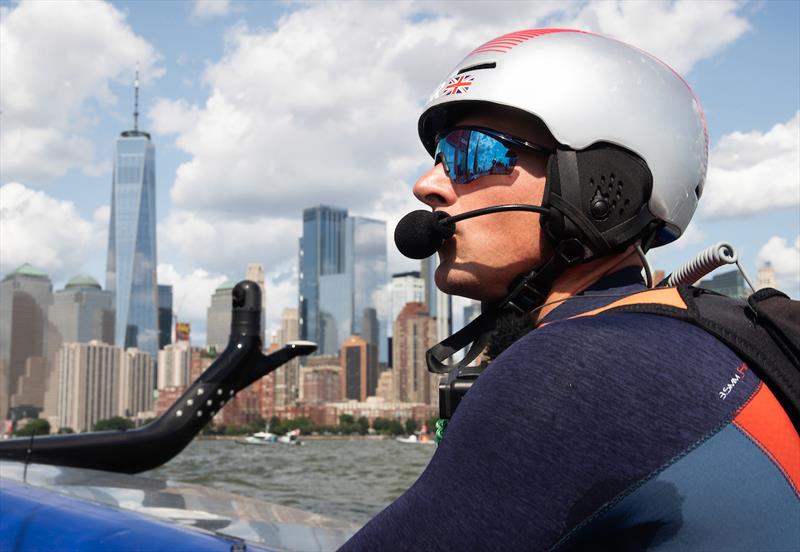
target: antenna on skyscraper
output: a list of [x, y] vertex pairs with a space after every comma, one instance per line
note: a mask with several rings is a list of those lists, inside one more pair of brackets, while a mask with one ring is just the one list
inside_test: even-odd
[[134, 85], [135, 87], [135, 94], [134, 117], [134, 131], [138, 131], [138, 118], [139, 114], [138, 109], [139, 80], [139, 63], [137, 60], [136, 69], [136, 73]]

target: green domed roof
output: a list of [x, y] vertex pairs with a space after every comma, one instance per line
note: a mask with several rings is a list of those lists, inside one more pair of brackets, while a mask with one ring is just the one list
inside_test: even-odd
[[49, 278], [49, 276], [42, 270], [35, 267], [28, 263], [25, 263], [7, 275], [4, 279], [8, 279], [12, 277], [17, 275], [30, 277], [37, 278]]
[[238, 282], [234, 280], [228, 280], [216, 287], [216, 291], [222, 291], [226, 290], [233, 289]]
[[85, 274], [82, 274], [75, 276], [69, 280], [65, 287], [67, 289], [74, 287], [90, 287], [98, 289], [102, 289], [100, 285], [92, 276]]

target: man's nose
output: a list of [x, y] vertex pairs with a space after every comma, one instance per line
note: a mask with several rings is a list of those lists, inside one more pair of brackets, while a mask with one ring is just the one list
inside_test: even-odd
[[420, 201], [433, 208], [438, 208], [452, 205], [457, 200], [457, 196], [453, 188], [450, 178], [446, 175], [442, 164], [438, 163], [427, 172], [420, 177], [413, 188], [413, 193]]

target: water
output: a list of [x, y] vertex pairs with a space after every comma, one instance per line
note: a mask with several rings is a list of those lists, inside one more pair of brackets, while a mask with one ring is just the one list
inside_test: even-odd
[[242, 445], [230, 440], [195, 440], [180, 454], [164, 466], [142, 475], [203, 485], [360, 524], [364, 524], [410, 487], [422, 472], [435, 451], [435, 446], [399, 443], [393, 440], [312, 440], [299, 447], [282, 445], [264, 446]]

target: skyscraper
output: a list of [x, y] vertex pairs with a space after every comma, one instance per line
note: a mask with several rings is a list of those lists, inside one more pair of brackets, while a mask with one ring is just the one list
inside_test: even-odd
[[155, 151], [149, 134], [138, 130], [138, 71], [135, 86], [136, 100], [134, 114], [134, 129], [122, 132], [116, 143], [115, 150], [112, 183], [111, 212], [109, 226], [109, 241], [107, 259], [106, 288], [115, 294], [115, 344], [126, 348], [135, 347], [150, 354], [154, 359], [158, 349], [158, 342], [156, 262]]
[[173, 342], [172, 341], [173, 300], [173, 287], [170, 285], [158, 285], [158, 323], [159, 339], [158, 348], [161, 349]]
[[420, 272], [416, 271], [408, 272], [393, 274], [391, 282], [391, 292], [392, 308], [391, 321], [394, 322], [405, 305], [410, 302], [425, 302], [425, 282], [420, 276]]
[[436, 326], [423, 303], [413, 302], [406, 304], [394, 322], [393, 341], [393, 389], [396, 399], [405, 402], [418, 402], [434, 406], [438, 404], [438, 382], [440, 375], [429, 373], [425, 359], [426, 351], [436, 343]]
[[48, 334], [48, 350], [55, 351], [63, 342], [74, 342], [87, 343], [93, 340], [99, 340], [110, 344], [113, 343], [113, 298], [111, 292], [102, 290], [100, 284], [89, 275], [79, 275], [70, 279], [63, 290], [56, 291], [53, 296], [53, 301], [49, 308], [48, 317], [52, 331]]
[[[334, 292], [343, 293], [344, 289], [337, 289], [337, 285], [345, 285], [345, 279], [341, 276], [344, 271], [344, 221], [347, 216], [347, 210], [319, 205], [303, 210], [303, 233], [300, 239], [299, 250], [299, 314], [300, 338], [316, 342], [319, 344], [318, 354], [329, 354], [330, 349], [334, 354], [338, 349], [336, 323], [336, 315], [327, 309], [321, 312], [320, 297]], [[344, 305], [339, 310], [340, 317], [346, 309]], [[320, 292], [324, 285], [328, 293]]]
[[[348, 217], [345, 223], [345, 271], [348, 275], [350, 288], [352, 289], [352, 302], [351, 327], [347, 329], [349, 333], [339, 341], [340, 345], [348, 335], [358, 335], [378, 346], [379, 359], [385, 362], [387, 358], [386, 344], [387, 336], [387, 319], [391, 308], [389, 303], [386, 243], [386, 221], [362, 217]], [[375, 328], [370, 324], [364, 328], [364, 321], [371, 319], [371, 310], [375, 310], [378, 331], [377, 342], [372, 341]]]
[[0, 419], [5, 418], [11, 396], [16, 393], [20, 377], [25, 374], [26, 360], [32, 357], [44, 357], [46, 351], [45, 330], [48, 309], [52, 299], [52, 284], [47, 274], [26, 263], [7, 275], [0, 283]]
[[[319, 343], [318, 354], [337, 354], [344, 340], [351, 335], [374, 334], [374, 326], [369, 322], [367, 328], [362, 327], [367, 309], [376, 309], [379, 342], [385, 358], [386, 323], [388, 298], [381, 296], [387, 283], [386, 232], [385, 222], [361, 217], [348, 217], [346, 210], [323, 206], [316, 206], [303, 210], [303, 235], [300, 240], [299, 270], [300, 274], [299, 296], [300, 338]], [[366, 320], [373, 320], [368, 311]]]
[[119, 414], [119, 370], [122, 351], [120, 347], [105, 344], [98, 341], [93, 341], [87, 344], [77, 343], [64, 343], [58, 356], [59, 383], [58, 406], [59, 427], [69, 427], [76, 431], [90, 431], [99, 419], [106, 419]]
[[227, 346], [230, 336], [232, 316], [231, 310], [232, 306], [232, 292], [237, 282], [230, 280], [218, 286], [211, 298], [211, 303], [207, 311], [207, 335], [206, 342], [208, 347], [214, 347], [219, 353]]

